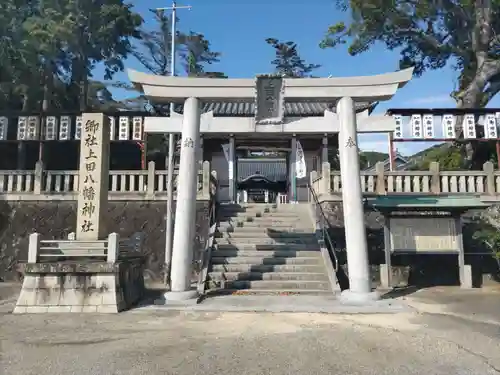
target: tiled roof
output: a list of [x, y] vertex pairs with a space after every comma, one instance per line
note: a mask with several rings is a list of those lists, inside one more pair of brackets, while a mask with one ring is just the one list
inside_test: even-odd
[[237, 165], [237, 173], [238, 181], [241, 181], [255, 174], [259, 174], [273, 181], [282, 181], [287, 180], [287, 166], [286, 159], [282, 158], [239, 158]]
[[[213, 111], [215, 116], [240, 117], [253, 117], [255, 114], [255, 104], [247, 102], [231, 102], [210, 102], [204, 103], [202, 110], [204, 112]], [[328, 109], [335, 112], [335, 104], [331, 103], [303, 102], [285, 102], [285, 116], [294, 117], [317, 116], [323, 116], [324, 111]], [[376, 103], [361, 103], [356, 102], [356, 111], [363, 111], [367, 109], [374, 110]], [[182, 114], [182, 107], [175, 110]]]

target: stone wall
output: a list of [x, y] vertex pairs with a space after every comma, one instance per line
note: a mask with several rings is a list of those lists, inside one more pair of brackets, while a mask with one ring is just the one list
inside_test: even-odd
[[[454, 255], [410, 255], [392, 256], [393, 276], [394, 283], [403, 285], [407, 282], [412, 285], [459, 285], [458, 258]], [[489, 253], [488, 249], [480, 242], [474, 240], [473, 235], [477, 229], [472, 219], [478, 212], [472, 211], [464, 216], [465, 225], [463, 231], [466, 262], [472, 265], [473, 279], [473, 285], [479, 286], [489, 281], [496, 282], [500, 281], [500, 271], [498, 264], [491, 255], [473, 255], [477, 253]], [[383, 216], [377, 212], [365, 212], [365, 223], [367, 230], [368, 245], [373, 285], [378, 284], [380, 280], [379, 265], [385, 263], [384, 247]], [[346, 262], [344, 222], [342, 203], [324, 202], [322, 206], [330, 225], [330, 236], [337, 251], [342, 269], [347, 272]]]
[[145, 289], [143, 274], [143, 258], [135, 256], [123, 259], [115, 263], [97, 262], [63, 262], [27, 264], [21, 291], [13, 313], [81, 312], [116, 313], [128, 309], [136, 304], [144, 297]]
[[[37, 232], [41, 234], [42, 239], [59, 239], [66, 238], [69, 233], [75, 231], [76, 219], [76, 202], [28, 202], [0, 202], [0, 279], [5, 281], [18, 280], [22, 277], [22, 268], [20, 264], [27, 261], [28, 239], [30, 233]], [[165, 226], [166, 202], [110, 202], [106, 216], [105, 223], [108, 232], [117, 232], [123, 237], [128, 237], [139, 231], [145, 233], [145, 241], [143, 251], [146, 257], [145, 272], [144, 279], [155, 281], [163, 280], [163, 269], [165, 245]], [[206, 227], [205, 223], [208, 213], [208, 201], [198, 201], [197, 206], [197, 232], [200, 240]]]

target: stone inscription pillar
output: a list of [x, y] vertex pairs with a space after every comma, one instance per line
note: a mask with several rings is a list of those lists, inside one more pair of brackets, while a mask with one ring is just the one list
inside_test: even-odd
[[76, 235], [76, 239], [89, 241], [102, 239], [107, 235], [103, 223], [103, 219], [107, 209], [109, 177], [109, 118], [101, 113], [84, 113], [81, 137], [78, 197]]
[[191, 291], [191, 277], [196, 219], [196, 204], [198, 177], [198, 169], [197, 156], [200, 136], [200, 104], [198, 98], [189, 98], [185, 100], [181, 147], [177, 194], [176, 215], [174, 231], [171, 276], [171, 291], [165, 295], [166, 302], [190, 299], [196, 296], [196, 291]]
[[378, 298], [377, 294], [372, 293], [371, 281], [369, 269], [368, 252], [364, 215], [363, 199], [360, 181], [359, 154], [357, 143], [356, 115], [353, 100], [349, 97], [340, 98], [337, 108], [340, 124], [339, 147], [341, 170], [342, 193], [347, 253], [347, 259], [350, 289], [343, 292], [342, 299], [346, 302], [364, 302]]

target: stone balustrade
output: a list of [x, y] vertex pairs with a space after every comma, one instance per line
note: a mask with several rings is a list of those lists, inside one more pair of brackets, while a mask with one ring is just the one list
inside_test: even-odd
[[79, 312], [116, 313], [126, 309], [139, 302], [144, 294], [144, 257], [141, 252], [143, 238], [142, 234], [137, 234], [128, 239], [121, 239], [117, 233], [111, 233], [106, 240], [86, 241], [74, 240], [74, 234], [70, 234], [68, 240], [41, 240], [39, 233], [32, 233], [29, 238], [28, 261], [26, 265], [22, 289], [13, 313]]
[[[62, 170], [44, 170], [41, 164], [37, 163], [35, 170], [28, 171], [6, 170], [0, 170], [0, 199], [9, 201], [36, 200], [76, 200], [79, 183], [79, 170], [66, 171]], [[147, 170], [113, 170], [109, 172], [109, 200], [167, 200], [167, 170], [157, 170], [154, 161], [150, 161]], [[210, 162], [204, 161], [198, 175], [198, 199], [208, 200], [210, 195]], [[174, 171], [174, 182], [177, 177], [179, 171]]]
[[[361, 190], [367, 195], [383, 195], [400, 194], [423, 195], [450, 194], [467, 194], [483, 196], [487, 198], [500, 195], [500, 171], [495, 171], [492, 162], [484, 163], [483, 170], [471, 171], [441, 171], [437, 162], [431, 162], [429, 170], [423, 171], [385, 171], [383, 162], [378, 162], [374, 171], [362, 171], [360, 175]], [[311, 185], [319, 195], [341, 195], [342, 189], [340, 171], [330, 171], [330, 163], [323, 163], [321, 174], [315, 171], [311, 173]]]

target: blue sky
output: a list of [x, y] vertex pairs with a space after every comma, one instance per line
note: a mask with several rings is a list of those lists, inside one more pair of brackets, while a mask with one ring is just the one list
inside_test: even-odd
[[[220, 64], [213, 64], [213, 71], [222, 71], [232, 78], [250, 78], [258, 74], [272, 71], [271, 61], [274, 56], [273, 50], [264, 40], [270, 36], [284, 41], [292, 40], [298, 44], [301, 56], [308, 62], [323, 65], [314, 73], [318, 76], [349, 76], [378, 74], [398, 70], [398, 53], [386, 50], [382, 44], [363, 54], [355, 57], [349, 56], [345, 45], [334, 49], [321, 50], [318, 45], [329, 25], [345, 19], [347, 15], [335, 9], [335, 0], [254, 0], [250, 1], [224, 0], [185, 0], [177, 5], [191, 5], [193, 10], [179, 10], [179, 30], [201, 32], [211, 43], [212, 49], [222, 53]], [[376, 112], [384, 112], [386, 108], [411, 107], [415, 108], [435, 107], [445, 108], [454, 106], [454, 101], [448, 96], [454, 87], [456, 75], [450, 67], [441, 70], [429, 72], [420, 78], [415, 78], [395, 95], [393, 99], [379, 105]], [[153, 25], [153, 15], [147, 10], [153, 8], [171, 6], [171, 0], [133, 0], [134, 7], [144, 18], [147, 26]], [[386, 134], [374, 135], [360, 135], [360, 147], [365, 150], [388, 151]], [[397, 144], [398, 150], [404, 154], [409, 155], [430, 146], [428, 142]], [[145, 70], [138, 62], [131, 58], [125, 62], [126, 68]], [[115, 80], [128, 81], [126, 73], [120, 73], [115, 76]], [[500, 101], [498, 97], [490, 103], [489, 107], [500, 107]], [[124, 92], [116, 92], [115, 96], [122, 98]], [[100, 77], [100, 68], [96, 73], [96, 77]]]

